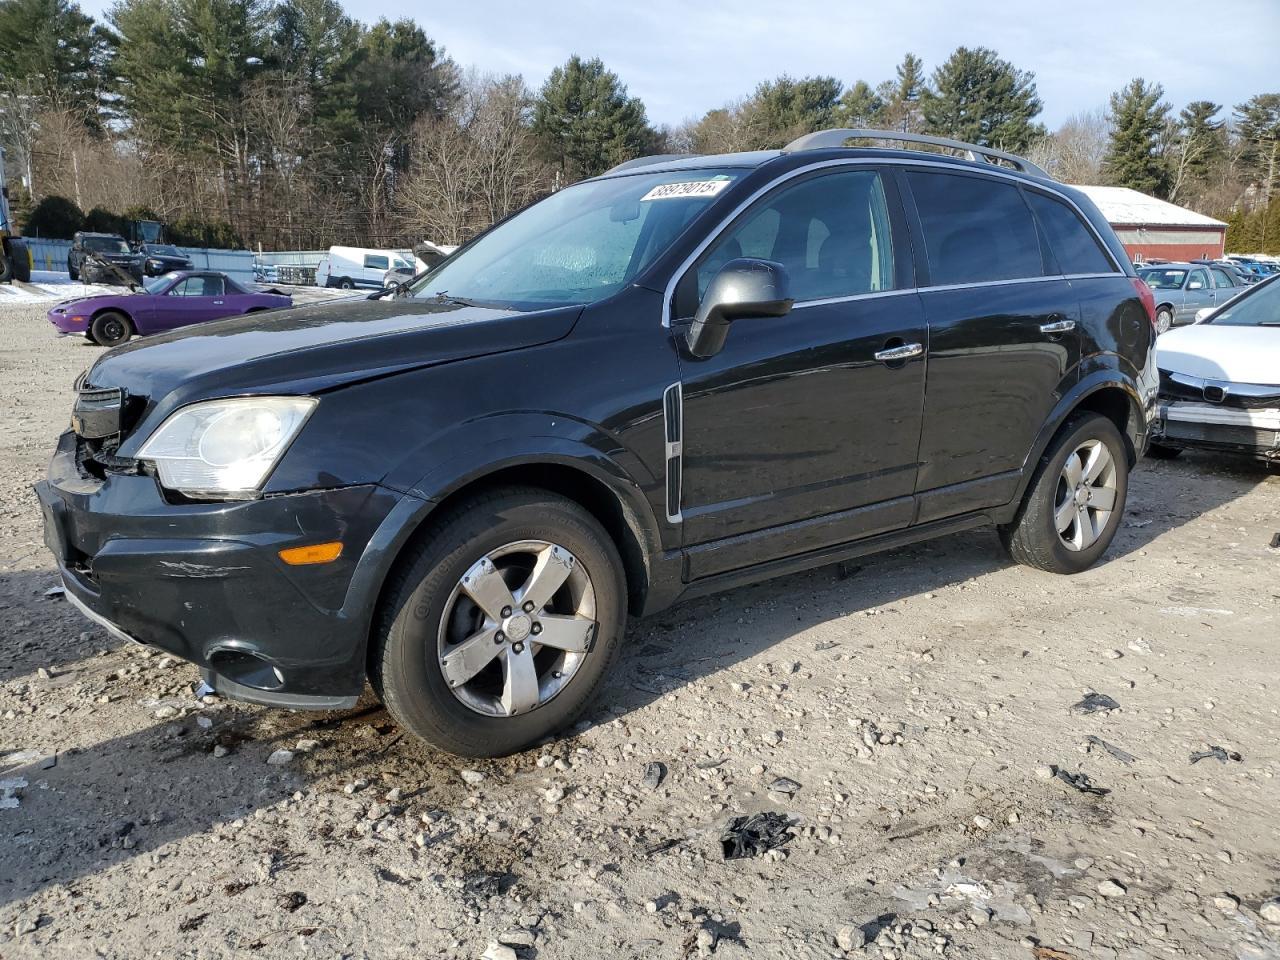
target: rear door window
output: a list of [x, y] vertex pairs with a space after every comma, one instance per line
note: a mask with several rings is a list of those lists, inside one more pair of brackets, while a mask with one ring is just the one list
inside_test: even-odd
[[389, 268], [389, 258], [384, 255], [365, 255], [364, 260], [364, 268], [385, 271]]
[[1228, 274], [1224, 270], [1212, 267], [1211, 272], [1213, 276], [1214, 286], [1218, 288], [1230, 288], [1235, 286]]
[[1025, 195], [1036, 217], [1061, 272], [1068, 275], [1079, 274], [1114, 273], [1115, 268], [1092, 232], [1076, 212], [1066, 204], [1050, 196], [1033, 191], [1026, 191]]
[[934, 286], [978, 283], [1039, 277], [1046, 274], [1035, 222], [1016, 185], [986, 177], [914, 171], [906, 173], [920, 218], [929, 265], [929, 283]]

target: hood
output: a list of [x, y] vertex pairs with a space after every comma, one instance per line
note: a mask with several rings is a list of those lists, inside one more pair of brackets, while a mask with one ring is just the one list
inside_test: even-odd
[[140, 289], [134, 292], [123, 290], [119, 293], [109, 294], [99, 294], [67, 299], [60, 302], [50, 309], [49, 313], [68, 312], [76, 312], [69, 309], [74, 306], [83, 312], [90, 312], [101, 307], [118, 307], [122, 298], [149, 294]]
[[1235, 326], [1207, 323], [1177, 328], [1159, 336], [1156, 346], [1158, 368], [1200, 378], [1245, 383], [1272, 385], [1280, 384], [1280, 327]]
[[86, 382], [96, 387], [121, 387], [145, 406], [141, 417], [164, 417], [175, 408], [195, 400], [269, 392], [316, 393], [347, 384], [431, 365], [533, 346], [568, 335], [582, 310], [579, 306], [527, 313], [493, 308], [403, 300], [346, 299], [205, 323], [171, 333], [130, 342], [103, 355], [87, 373]]

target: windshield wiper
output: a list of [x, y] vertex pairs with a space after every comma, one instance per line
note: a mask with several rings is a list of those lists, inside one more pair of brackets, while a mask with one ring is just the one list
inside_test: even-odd
[[479, 307], [483, 305], [475, 301], [460, 297], [449, 295], [447, 291], [438, 291], [431, 299], [435, 302], [439, 303], [470, 307]]

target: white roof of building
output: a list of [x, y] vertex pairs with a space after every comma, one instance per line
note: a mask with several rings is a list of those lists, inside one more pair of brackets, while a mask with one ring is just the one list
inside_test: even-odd
[[1121, 187], [1076, 185], [1076, 189], [1084, 193], [1091, 199], [1112, 226], [1159, 226], [1226, 227], [1224, 222], [1128, 188]]

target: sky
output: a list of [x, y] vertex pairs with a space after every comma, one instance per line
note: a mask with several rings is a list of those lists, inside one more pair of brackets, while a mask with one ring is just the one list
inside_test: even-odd
[[[599, 56], [646, 105], [651, 123], [674, 125], [750, 93], [759, 82], [779, 76], [833, 75], [849, 85], [860, 78], [874, 84], [890, 77], [906, 51], [919, 55], [930, 73], [958, 46], [988, 46], [1023, 70], [1033, 71], [1045, 110], [1040, 119], [1052, 129], [1074, 113], [1105, 107], [1110, 94], [1137, 75], [1161, 83], [1176, 109], [1197, 98], [1232, 106], [1259, 92], [1280, 92], [1280, 0], [1236, 0], [1218, 4], [1194, 0], [1044, 0], [1016, 3], [975, 0], [697, 0], [625, 0], [621, 2], [476, 0], [410, 5], [388, 0], [342, 0], [349, 15], [365, 21], [412, 16], [460, 65], [494, 73], [521, 73], [534, 88], [571, 55]], [[112, 0], [81, 0], [85, 11], [100, 16]]]

